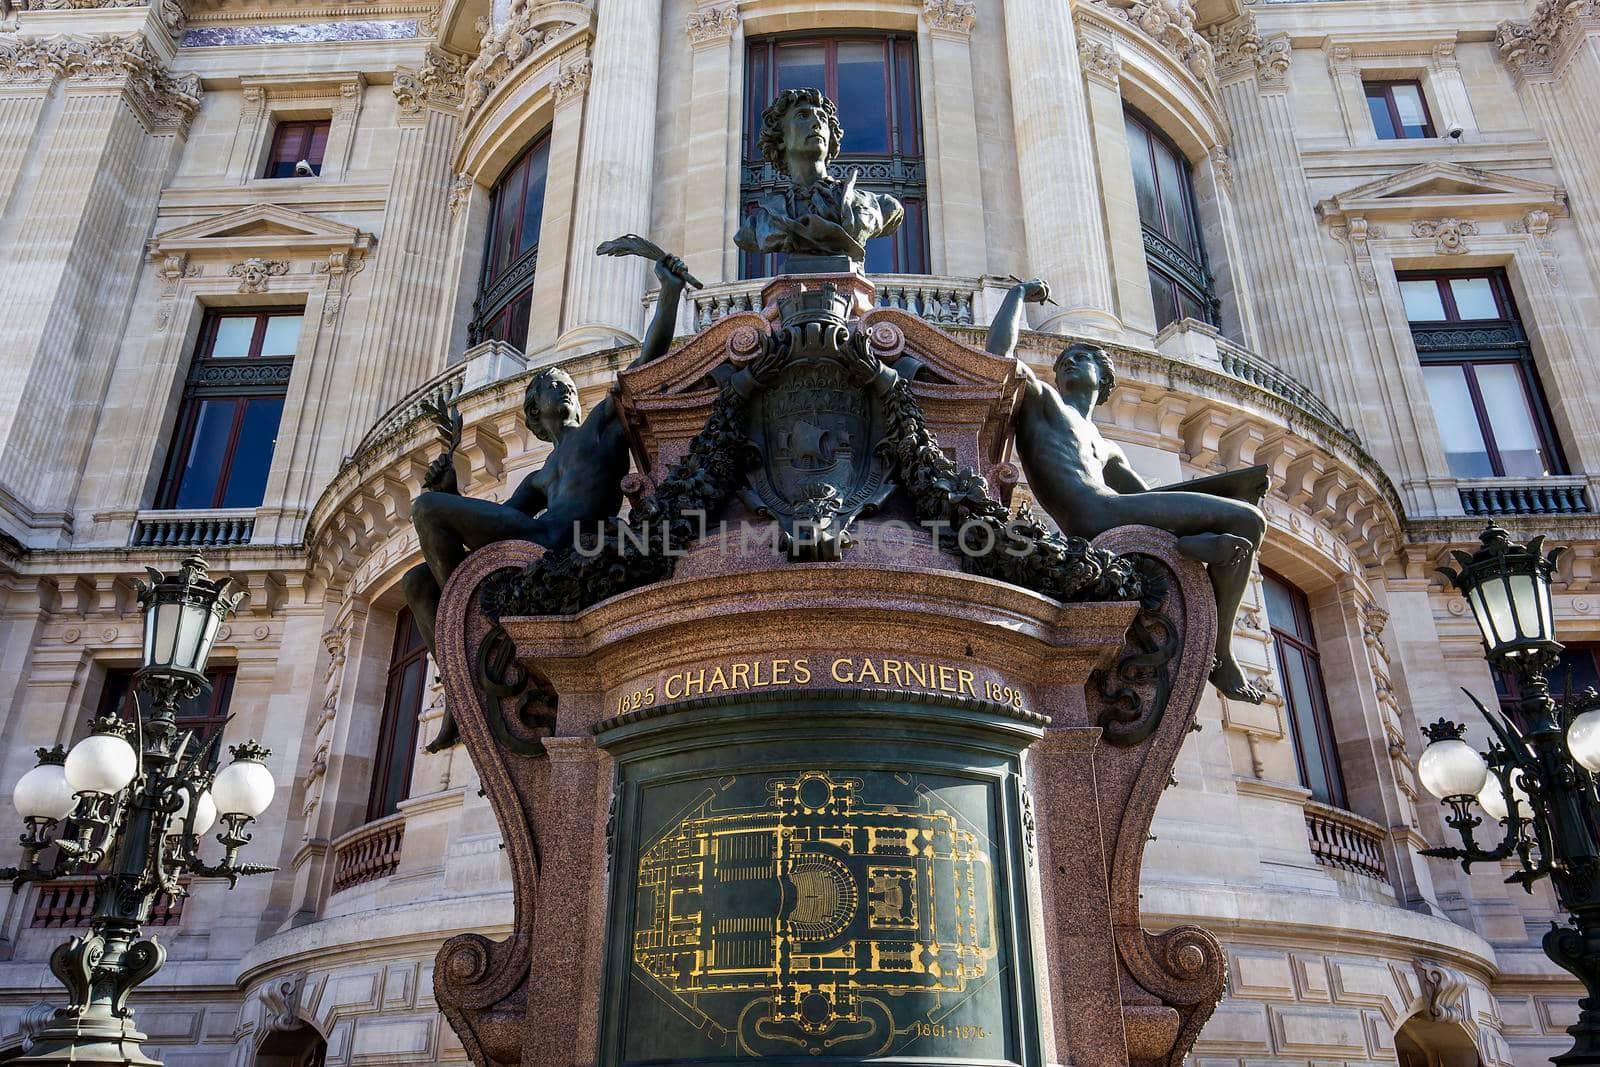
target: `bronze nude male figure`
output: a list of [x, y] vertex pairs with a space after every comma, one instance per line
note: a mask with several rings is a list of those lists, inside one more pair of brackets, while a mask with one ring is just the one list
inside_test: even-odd
[[[1065, 347], [1054, 365], [1055, 387], [1043, 382], [1020, 360], [1015, 360], [1024, 384], [1015, 426], [1017, 451], [1029, 484], [1044, 509], [1067, 535], [1091, 538], [1117, 526], [1142, 523], [1177, 535], [1180, 552], [1207, 565], [1216, 600], [1219, 621], [1211, 682], [1228, 698], [1259, 704], [1264, 695], [1246, 679], [1232, 652], [1232, 627], [1265, 532], [1266, 520], [1258, 505], [1268, 487], [1265, 467], [1254, 467], [1170, 486], [1150, 487], [1133, 470], [1121, 448], [1103, 437], [1090, 418], [1094, 407], [1108, 399], [1116, 381], [1108, 355], [1098, 346], [1076, 342]], [[992, 354], [1014, 359], [1022, 303], [1046, 300], [1049, 286], [1037, 279], [1012, 286], [989, 330], [987, 348]]]
[[[523, 408], [526, 425], [538, 438], [555, 445], [541, 468], [527, 475], [504, 504], [460, 495], [451, 451], [436, 458], [424, 476], [423, 491], [412, 504], [412, 520], [425, 562], [408, 571], [403, 580], [404, 594], [431, 655], [435, 652], [435, 624], [442, 587], [470, 552], [493, 542], [527, 539], [553, 551], [572, 546], [577, 528], [616, 515], [624, 498], [621, 484], [631, 465], [627, 438], [611, 397], [604, 398], [584, 419], [573, 379], [562, 369], [551, 367], [538, 372], [527, 385]], [[670, 346], [682, 291], [690, 275], [678, 256], [666, 256], [656, 263], [655, 273], [661, 284], [660, 299], [633, 367], [650, 362], [663, 355]], [[427, 747], [434, 752], [455, 743], [454, 721], [447, 714], [438, 737]]]
[[835, 104], [814, 87], [783, 90], [763, 112], [759, 146], [765, 159], [790, 182], [787, 188], [763, 198], [734, 237], [737, 247], [755, 253], [781, 252], [802, 256], [847, 256], [856, 272], [862, 270], [867, 240], [897, 231], [905, 212], [895, 197], [856, 189], [857, 169], [841, 182], [827, 174], [827, 165], [840, 154], [843, 133]]

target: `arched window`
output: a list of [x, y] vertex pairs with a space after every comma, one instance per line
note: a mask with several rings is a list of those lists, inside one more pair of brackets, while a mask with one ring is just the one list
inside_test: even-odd
[[[865, 269], [870, 273], [927, 273], [926, 170], [922, 140], [915, 37], [894, 35], [842, 34], [836, 35], [752, 39], [747, 46], [741, 204], [741, 214], [747, 214], [761, 197], [785, 184], [785, 179], [763, 159], [758, 146], [762, 112], [781, 89], [816, 87], [836, 103], [845, 132], [842, 155], [828, 168], [831, 175], [841, 178], [852, 168], [860, 168], [859, 188], [896, 196], [905, 207], [905, 218], [896, 233], [867, 242]], [[741, 278], [770, 277], [782, 271], [782, 254], [741, 253]]]
[[519, 348], [526, 346], [549, 160], [549, 134], [541, 136], [502, 176], [493, 190], [484, 264], [470, 332], [471, 344], [491, 339], [504, 341]]
[[1480, 1067], [1481, 1059], [1470, 1035], [1460, 1026], [1452, 1022], [1435, 1021], [1420, 1015], [1411, 1017], [1395, 1034], [1395, 1048], [1400, 1067]]
[[428, 661], [426, 646], [408, 607], [399, 613], [388, 673], [379, 737], [374, 760], [372, 784], [367, 814], [368, 822], [397, 812], [399, 802], [408, 796], [421, 710], [425, 693]]
[[1184, 317], [1216, 325], [1218, 308], [1201, 241], [1189, 164], [1176, 147], [1147, 120], [1130, 109], [1125, 109], [1125, 124], [1135, 193], [1143, 232], [1143, 240], [1158, 329]]
[[1290, 735], [1295, 750], [1301, 782], [1318, 802], [1342, 808], [1348, 805], [1308, 603], [1304, 593], [1284, 579], [1263, 569], [1263, 589], [1285, 703]]
[[315, 1028], [304, 1022], [288, 1030], [274, 1030], [261, 1044], [255, 1057], [255, 1067], [324, 1067], [327, 1051], [326, 1041]]

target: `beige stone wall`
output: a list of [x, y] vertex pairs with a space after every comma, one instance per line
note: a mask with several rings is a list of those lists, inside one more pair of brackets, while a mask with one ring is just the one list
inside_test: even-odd
[[[893, 300], [958, 305], [976, 342], [1010, 275], [1049, 277], [1060, 305], [1039, 309], [1024, 356], [1044, 370], [1065, 333], [1111, 343], [1123, 383], [1100, 419], [1151, 478], [1168, 481], [1255, 462], [1273, 470], [1265, 564], [1303, 589], [1311, 606], [1351, 812], [1322, 811], [1301, 786], [1259, 587], [1234, 625], [1242, 660], [1270, 692], [1260, 708], [1208, 696], [1155, 825], [1144, 894], [1152, 923], [1198, 921], [1218, 932], [1230, 951], [1230, 995], [1200, 1040], [1197, 1064], [1393, 1062], [1395, 1030], [1420, 1017], [1458, 1028], [1490, 1063], [1536, 1064], [1562, 1048], [1577, 988], [1537, 950], [1554, 900], [1418, 855], [1449, 834], [1414, 777], [1422, 722], [1465, 715], [1457, 685], [1494, 699], [1466, 606], [1441, 588], [1432, 566], [1477, 533], [1444, 458], [1393, 272], [1497, 265], [1509, 275], [1576, 487], [1600, 501], [1600, 425], [1587, 362], [1600, 316], [1600, 164], [1585, 108], [1600, 86], [1600, 16], [1517, 0], [1134, 1], [1130, 0], [669, 0], [296, 2], [189, 0], [180, 26], [159, 7], [0, 5], [0, 376], [0, 722], [0, 787], [24, 773], [33, 747], [77, 738], [109, 669], [135, 663], [139, 622], [132, 581], [182, 553], [131, 547], [150, 510], [205, 307], [304, 305], [306, 315], [263, 505], [246, 514], [178, 517], [255, 522], [250, 543], [205, 552], [251, 591], [214, 655], [239, 667], [229, 734], [265, 739], [281, 789], [250, 850], [282, 871], [238, 886], [201, 883], [164, 936], [172, 961], [139, 996], [139, 1016], [169, 1064], [248, 1064], [271, 1028], [298, 1018], [327, 1036], [330, 1064], [461, 1063], [465, 1057], [430, 1000], [432, 951], [453, 933], [506, 927], [510, 887], [494, 821], [464, 751], [416, 755], [410, 797], [395, 817], [364, 822], [402, 572], [418, 559], [407, 510], [435, 446], [414, 405], [425, 394], [462, 395], [464, 487], [498, 499], [545, 455], [520, 421], [521, 390], [533, 368], [562, 361], [591, 405], [603, 396], [654, 300], [644, 265], [592, 257], [596, 241], [633, 228], [680, 252], [709, 287], [680, 317], [681, 333], [749, 299], [734, 253], [746, 39], [776, 33], [894, 30], [917, 38], [933, 278], [878, 280]], [[1156, 327], [1121, 112], [1128, 104], [1157, 124], [1188, 160], [1221, 322]], [[547, 131], [552, 144], [531, 331], [524, 348], [466, 345], [494, 182], [524, 147]], [[33, 887], [0, 905], [0, 1049], [51, 985], [43, 960], [65, 931], [38, 923]], [[1600, 603], [1591, 588], [1600, 520], [1566, 513], [1507, 517], [1515, 531], [1573, 545], [1556, 589], [1561, 638], [1600, 641]], [[1418, 78], [1447, 140], [1376, 142], [1361, 93], [1362, 76]], [[312, 115], [332, 119], [325, 173], [317, 179], [259, 179], [272, 121]], [[1342, 868], [1310, 836], [1328, 824], [1374, 851], [1383, 875]], [[393, 863], [351, 886], [342, 862], [372, 840], [388, 841]], [[422, 737], [438, 728], [437, 691], [422, 712]]]

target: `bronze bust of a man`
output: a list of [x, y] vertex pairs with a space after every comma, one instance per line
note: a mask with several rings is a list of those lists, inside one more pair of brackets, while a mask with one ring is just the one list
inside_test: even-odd
[[856, 189], [857, 169], [842, 181], [828, 176], [827, 165], [840, 154], [843, 132], [835, 104], [814, 87], [782, 90], [763, 113], [759, 145], [764, 157], [790, 182], [787, 188], [763, 197], [737, 233], [734, 242], [745, 251], [761, 253], [778, 252], [801, 256], [848, 256], [853, 270], [862, 271], [867, 240], [896, 232], [905, 213], [896, 197]]

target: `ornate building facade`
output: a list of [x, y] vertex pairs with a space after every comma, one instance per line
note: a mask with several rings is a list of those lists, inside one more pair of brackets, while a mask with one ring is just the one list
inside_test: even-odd
[[[1047, 278], [1058, 303], [1039, 307], [1022, 349], [1044, 371], [1067, 336], [1107, 343], [1120, 377], [1101, 422], [1154, 482], [1263, 462], [1273, 474], [1260, 576], [1234, 627], [1264, 705], [1207, 697], [1156, 822], [1143, 889], [1150, 924], [1200, 921], [1228, 947], [1229, 993], [1199, 1040], [1195, 1063], [1536, 1064], [1565, 1048], [1579, 987], [1538, 950], [1553, 899], [1418, 854], [1448, 834], [1414, 775], [1422, 722], [1465, 715], [1460, 685], [1493, 703], [1497, 691], [1468, 611], [1432, 570], [1448, 550], [1473, 543], [1486, 517], [1571, 547], [1557, 581], [1558, 630], [1576, 686], [1600, 678], [1600, 595], [1589, 588], [1600, 540], [1600, 415], [1587, 364], [1600, 336], [1600, 158], [1587, 105], [1600, 91], [1600, 4], [1588, 0], [628, 0], [0, 0], [0, 368], [0, 782], [9, 790], [38, 747], [76, 740], [92, 713], [121, 704], [140, 650], [134, 579], [197, 550], [249, 588], [247, 604], [219, 636], [210, 697], [186, 711], [189, 726], [267, 743], [280, 792], [251, 849], [282, 870], [234, 889], [204, 881], [156, 915], [171, 961], [136, 997], [140, 1023], [167, 1064], [428, 1064], [466, 1061], [431, 999], [433, 954], [448, 936], [510, 925], [509, 875], [493, 818], [462, 748], [428, 751], [443, 705], [398, 583], [419, 558], [408, 510], [437, 444], [424, 402], [460, 398], [464, 492], [501, 499], [547, 449], [522, 424], [522, 389], [538, 367], [563, 365], [592, 404], [633, 357], [654, 296], [643, 261], [593, 256], [603, 239], [647, 233], [708, 284], [683, 305], [679, 335], [745, 309], [777, 262], [733, 248], [739, 216], [774, 179], [754, 143], [761, 108], [776, 89], [815, 84], [839, 102], [847, 137], [841, 166], [907, 205], [902, 230], [867, 246], [878, 297], [978, 342], [1012, 276]], [[0, 1061], [23, 1045], [52, 995], [49, 950], [88, 920], [89, 885], [69, 880], [7, 896], [0, 928]], [[552, 761], [601, 760], [594, 746], [561, 744]]]

